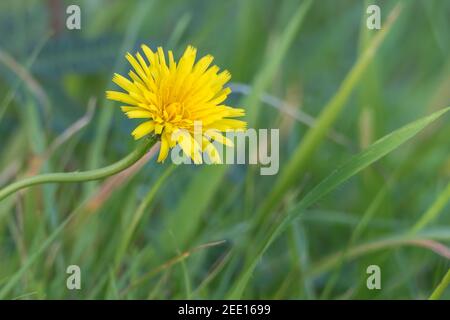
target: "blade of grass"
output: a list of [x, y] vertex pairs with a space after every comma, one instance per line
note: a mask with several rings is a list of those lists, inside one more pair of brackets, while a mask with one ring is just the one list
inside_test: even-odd
[[214, 265], [207, 274], [207, 275], [198, 286], [194, 291], [193, 294], [196, 298], [202, 290], [214, 279], [225, 266], [227, 264], [231, 257], [231, 252], [233, 251], [227, 251]]
[[[310, 261], [310, 252], [308, 235], [305, 228], [303, 224], [299, 223], [297, 224], [293, 224], [289, 229], [289, 237], [292, 243], [291, 246], [291, 255], [295, 258], [297, 282], [299, 282], [300, 288], [304, 293], [307, 299], [315, 299], [315, 292], [314, 288], [313, 283], [307, 276], [306, 278], [304, 271], [309, 269]], [[300, 291], [297, 296], [300, 297]]]
[[182, 36], [188, 27], [192, 19], [192, 14], [190, 12], [184, 13], [178, 21], [167, 42], [167, 48], [171, 49], [175, 49], [178, 45]]
[[[376, 114], [380, 100], [379, 96], [380, 88], [379, 82], [377, 78], [378, 70], [379, 65], [375, 56], [373, 60], [369, 65], [365, 73], [362, 77], [360, 82], [359, 99], [360, 106], [361, 106], [359, 118], [359, 142], [362, 149], [366, 148], [373, 142], [373, 138], [376, 136], [374, 131], [376, 126]], [[359, 43], [359, 55], [363, 54], [373, 38], [378, 32], [378, 30], [371, 30], [367, 28], [366, 21], [367, 18], [366, 9], [370, 4], [370, 0], [365, 0], [361, 17]]]
[[436, 219], [448, 203], [450, 199], [450, 181], [446, 187], [439, 195], [433, 203], [429, 208], [416, 223], [411, 229], [411, 233], [416, 233], [432, 221]]
[[184, 282], [185, 292], [185, 299], [190, 300], [192, 295], [192, 288], [191, 281], [188, 270], [186, 264], [185, 260], [184, 259], [180, 261], [180, 264], [182, 271]]
[[449, 269], [442, 280], [439, 284], [435, 289], [429, 298], [429, 300], [439, 300], [446, 289], [450, 284], [450, 269]]

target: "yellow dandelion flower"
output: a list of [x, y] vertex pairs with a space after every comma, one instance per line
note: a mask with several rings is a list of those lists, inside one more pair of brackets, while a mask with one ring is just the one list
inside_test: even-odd
[[[227, 70], [220, 72], [216, 65], [211, 65], [213, 59], [212, 55], [207, 55], [196, 61], [196, 48], [188, 46], [179, 61], [175, 62], [172, 51], [168, 51], [166, 63], [166, 55], [160, 46], [155, 53], [147, 45], [141, 45], [142, 50], [147, 60], [138, 52], [135, 57], [129, 53], [125, 56], [134, 69], [128, 73], [130, 80], [116, 73], [112, 81], [127, 92], [107, 91], [107, 98], [124, 103], [121, 109], [130, 118], [147, 120], [135, 128], [132, 134], [136, 140], [152, 133], [160, 136], [161, 144], [158, 161], [164, 161], [168, 155], [169, 149], [178, 144], [186, 155], [192, 158], [195, 164], [202, 163], [202, 152], [206, 152], [211, 160], [216, 163], [220, 162], [216, 148], [211, 142], [215, 141], [232, 147], [232, 142], [221, 134], [229, 130], [234, 131], [246, 129], [246, 122], [232, 118], [244, 116], [245, 110], [238, 108], [234, 108], [223, 104], [231, 90], [223, 87], [232, 77]], [[194, 134], [195, 126], [201, 124], [201, 134]]]

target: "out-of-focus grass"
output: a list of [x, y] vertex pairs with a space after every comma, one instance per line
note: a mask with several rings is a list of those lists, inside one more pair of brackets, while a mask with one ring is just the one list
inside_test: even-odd
[[[251, 127], [280, 129], [280, 172], [275, 176], [261, 176], [254, 166], [173, 166], [157, 164], [154, 158], [117, 177], [86, 185], [51, 185], [34, 187], [0, 202], [0, 297], [31, 299], [54, 298], [223, 298], [227, 297], [308, 299], [313, 298], [407, 298], [450, 297], [443, 285], [449, 265], [450, 223], [449, 190], [450, 172], [449, 115], [444, 115], [403, 145], [342, 184], [333, 184], [328, 195], [313, 203], [307, 202], [315, 186], [354, 155], [350, 149], [324, 136], [336, 131], [364, 151], [371, 143], [404, 125], [450, 105], [450, 92], [448, 20], [449, 4], [442, 1], [378, 1], [382, 15], [382, 31], [365, 29], [367, 1], [299, 1], [295, 0], [155, 1], [78, 1], [83, 15], [81, 31], [67, 31], [63, 25], [52, 30], [57, 20], [48, 1], [3, 1], [0, 5], [0, 49], [32, 77], [24, 77], [2, 60], [0, 71], [0, 187], [18, 178], [42, 172], [78, 170], [110, 164], [135, 146], [129, 134], [132, 124], [124, 119], [117, 105], [104, 100], [104, 90], [112, 88], [112, 73], [126, 70], [125, 52], [136, 50], [141, 43], [172, 48], [178, 56], [188, 43], [197, 46], [201, 54], [212, 53], [218, 65], [231, 71], [233, 82], [249, 84], [254, 90], [247, 96], [233, 94], [227, 103], [247, 108]], [[93, 96], [99, 100], [96, 117], [48, 156], [48, 149], [65, 130], [85, 113], [89, 99]], [[259, 100], [262, 93], [272, 95], [314, 117], [317, 125], [310, 128]], [[72, 264], [81, 266], [82, 290], [66, 289], [66, 267]], [[382, 271], [382, 290], [368, 290], [366, 268], [375, 263]], [[394, 24], [389, 28], [388, 14], [397, 6], [402, 7]], [[271, 234], [285, 216], [286, 232]], [[35, 82], [49, 101], [45, 101], [28, 79]], [[28, 12], [32, 12], [34, 27], [28, 25]], [[309, 204], [298, 211], [298, 202]], [[289, 218], [302, 211], [298, 220]]]

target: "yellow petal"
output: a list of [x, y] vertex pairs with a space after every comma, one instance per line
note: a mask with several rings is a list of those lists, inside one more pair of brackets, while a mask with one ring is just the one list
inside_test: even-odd
[[173, 53], [170, 49], [168, 52], [169, 60], [169, 67], [171, 71], [171, 72], [175, 72], [176, 68], [176, 64], [174, 60]]
[[148, 67], [146, 63], [139, 52], [138, 54], [137, 52], [136, 56], [138, 60], [140, 65], [144, 71], [147, 77], [151, 76], [150, 75], [150, 72]]
[[155, 57], [153, 51], [146, 45], [142, 45], [141, 47], [143, 51], [151, 65], [154, 65], [155, 63]]
[[141, 107], [129, 106], [121, 106], [121, 110], [125, 113], [129, 111], [144, 110], [146, 109], [139, 108]]
[[137, 140], [152, 132], [154, 130], [154, 126], [155, 126], [153, 121], [148, 121], [141, 124], [133, 130], [132, 134], [135, 140]]
[[219, 93], [216, 97], [209, 101], [209, 103], [213, 104], [218, 105], [224, 101], [231, 92], [231, 90], [230, 88], [226, 88], [219, 92]]
[[113, 82], [128, 92], [135, 91], [136, 89], [132, 82], [126, 78], [116, 73], [115, 73], [113, 77]]
[[158, 123], [156, 123], [155, 126], [155, 133], [157, 134], [161, 134], [162, 130], [163, 130], [164, 126]]
[[143, 69], [136, 59], [129, 53], [127, 53], [126, 56], [126, 58], [132, 66], [141, 79], [145, 81], [147, 80], [147, 77]]
[[129, 95], [122, 92], [110, 91], [106, 91], [107, 100], [108, 99], [113, 100], [128, 104], [135, 105], [139, 103], [138, 101], [134, 99]]
[[132, 110], [134, 111], [130, 111], [126, 112], [126, 114], [130, 119], [147, 118], [152, 118], [152, 113], [148, 111], [144, 110]]
[[169, 141], [167, 136], [166, 135], [162, 135], [161, 139], [161, 143], [159, 155], [157, 161], [159, 162], [163, 162], [167, 157], [169, 150]]
[[193, 70], [193, 72], [199, 75], [205, 72], [209, 66], [212, 62], [214, 58], [212, 55], [207, 55], [203, 57], [196, 63], [196, 64]]

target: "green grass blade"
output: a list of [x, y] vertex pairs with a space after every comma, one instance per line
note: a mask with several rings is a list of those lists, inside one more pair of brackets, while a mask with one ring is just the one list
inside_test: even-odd
[[449, 202], [450, 198], [450, 181], [446, 187], [439, 195], [435, 201], [423, 215], [417, 223], [413, 227], [411, 231], [412, 233], [416, 233], [432, 221], [436, 219], [445, 207], [448, 202]]
[[186, 12], [188, 13], [183, 14], [175, 26], [168, 40], [167, 41], [167, 48], [172, 50], [176, 48], [178, 46], [183, 35], [187, 29], [192, 19], [192, 15], [190, 12]]
[[436, 288], [429, 298], [429, 300], [439, 300], [445, 290], [450, 284], [450, 269], [449, 269], [440, 283]]

